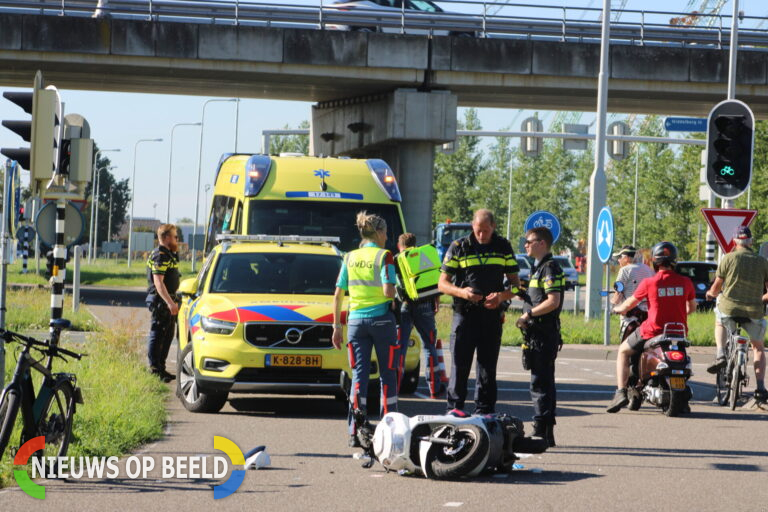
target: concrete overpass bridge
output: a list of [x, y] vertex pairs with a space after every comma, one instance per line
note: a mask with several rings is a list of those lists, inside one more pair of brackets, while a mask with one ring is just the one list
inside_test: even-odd
[[[312, 142], [315, 153], [384, 157], [398, 171], [407, 223], [423, 241], [428, 237], [431, 214], [431, 189], [434, 144], [455, 139], [456, 105], [587, 111], [595, 109], [600, 47], [589, 37], [462, 37], [273, 27], [207, 22], [177, 22], [158, 15], [121, 17], [116, 10], [111, 17], [93, 18], [83, 9], [63, 12], [70, 15], [46, 15], [19, 10], [19, 5], [48, 5], [28, 0], [0, 0], [0, 85], [28, 87], [36, 70], [42, 70], [47, 81], [64, 89], [243, 97], [314, 101]], [[655, 113], [703, 116], [726, 95], [728, 51], [716, 42], [703, 39], [701, 44], [664, 44], [660, 39], [678, 37], [679, 32], [663, 32], [655, 43], [632, 44], [631, 39], [611, 47], [609, 111]], [[737, 97], [750, 105], [758, 117], [768, 117], [768, 52], [759, 49], [760, 34], [752, 36], [751, 48], [739, 53]]]
[[[595, 108], [600, 45], [590, 42], [538, 40], [534, 39], [427, 36], [192, 23], [157, 22], [148, 20], [4, 13], [0, 12], [0, 84], [7, 86], [28, 86], [36, 69], [60, 88], [130, 92], [232, 96], [322, 102], [389, 92], [397, 88], [452, 91], [461, 106], [526, 108], [588, 111]], [[616, 44], [611, 49], [609, 110], [615, 112], [656, 113], [701, 116], [725, 96], [727, 73], [727, 49], [697, 46]], [[750, 50], [739, 53], [737, 94], [760, 118], [768, 117], [768, 51]]]

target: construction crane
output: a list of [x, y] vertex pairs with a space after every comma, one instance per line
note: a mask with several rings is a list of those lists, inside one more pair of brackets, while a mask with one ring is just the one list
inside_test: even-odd
[[714, 26], [716, 17], [720, 12], [728, 0], [689, 0], [685, 10], [692, 9], [698, 16], [694, 15], [692, 24], [693, 26], [702, 25], [709, 27]]

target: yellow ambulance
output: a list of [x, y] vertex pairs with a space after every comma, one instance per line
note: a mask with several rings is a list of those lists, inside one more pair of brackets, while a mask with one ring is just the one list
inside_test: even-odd
[[[326, 158], [299, 156], [278, 156], [239, 154], [224, 154], [221, 159], [217, 171], [206, 236], [205, 251], [207, 255], [217, 244], [217, 235], [254, 235], [314, 237], [339, 237], [339, 250], [345, 252], [358, 248], [361, 241], [355, 222], [356, 214], [362, 210], [380, 215], [386, 220], [388, 232], [387, 247], [395, 254], [397, 239], [405, 230], [400, 203], [401, 197], [394, 173], [387, 163], [379, 159]], [[421, 345], [417, 336], [411, 336], [401, 391], [408, 394], [416, 390], [419, 378]], [[191, 331], [183, 324], [180, 315], [180, 331], [192, 342]], [[319, 322], [332, 323], [330, 316]], [[379, 377], [376, 370], [370, 377]], [[351, 376], [348, 365], [344, 371]], [[187, 301], [192, 302], [195, 297], [189, 297]], [[293, 289], [294, 294], [302, 291]]]
[[205, 242], [205, 254], [215, 245], [217, 234], [327, 236], [340, 236], [340, 249], [345, 252], [358, 248], [361, 239], [355, 225], [356, 213], [362, 210], [380, 215], [386, 220], [388, 228], [387, 248], [395, 252], [398, 237], [405, 229], [400, 203], [401, 197], [394, 173], [387, 163], [378, 159], [323, 158], [300, 156], [280, 156], [233, 154], [224, 154], [218, 167]]

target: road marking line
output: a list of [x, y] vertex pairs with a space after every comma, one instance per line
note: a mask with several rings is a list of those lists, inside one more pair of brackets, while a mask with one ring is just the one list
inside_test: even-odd
[[444, 507], [459, 507], [463, 506], [463, 502], [448, 502], [444, 504]]
[[[563, 389], [557, 389], [557, 394], [568, 393], [599, 394], [606, 394], [611, 395], [615, 393], [615, 390], [605, 391], [601, 390]], [[523, 392], [528, 393], [530, 390], [527, 388], [499, 388], [498, 391]], [[558, 380], [565, 380], [563, 379], [555, 379]]]

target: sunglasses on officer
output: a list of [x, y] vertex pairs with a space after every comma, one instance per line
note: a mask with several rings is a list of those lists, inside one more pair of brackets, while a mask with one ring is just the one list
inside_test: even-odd
[[526, 239], [524, 244], [527, 245], [534, 244], [532, 243], [543, 241], [540, 239], [529, 239], [531, 240]]

